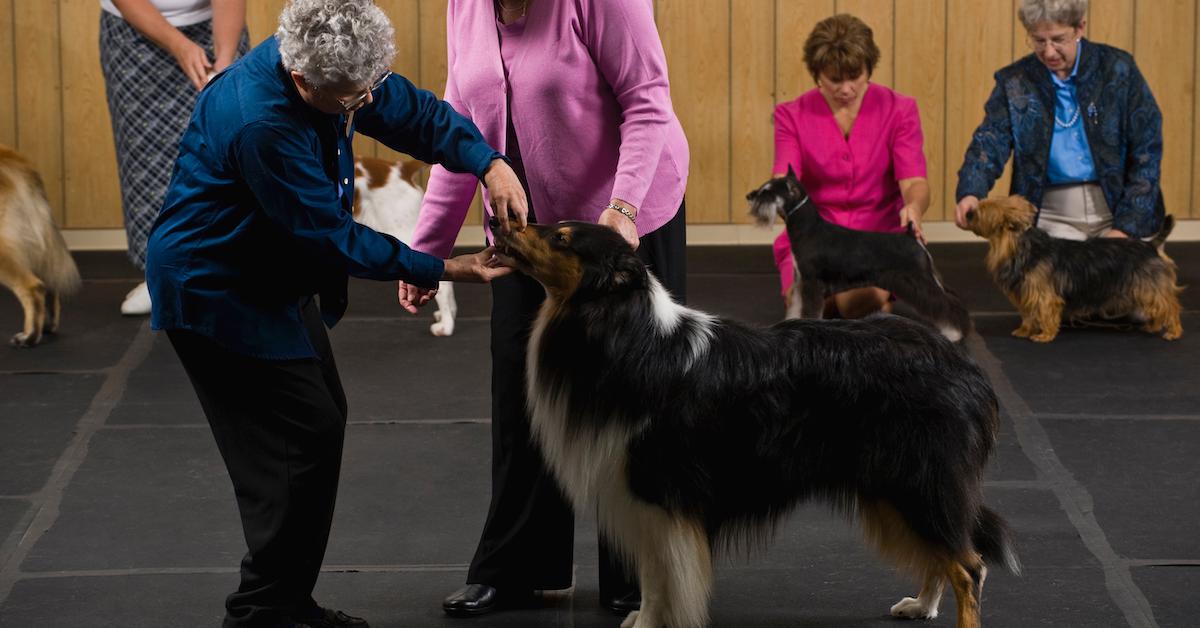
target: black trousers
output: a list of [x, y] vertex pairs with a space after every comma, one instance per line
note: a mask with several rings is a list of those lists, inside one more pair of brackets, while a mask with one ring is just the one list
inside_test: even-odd
[[[543, 287], [525, 274], [513, 274], [492, 282], [493, 304], [491, 323], [492, 379], [492, 498], [483, 533], [469, 570], [467, 583], [489, 584], [498, 588], [551, 590], [569, 588], [572, 583], [574, 515], [531, 437], [524, 385], [526, 347], [532, 323], [545, 296]], [[678, 302], [686, 302], [686, 211], [682, 204], [672, 221], [641, 239], [637, 253]], [[599, 548], [600, 566], [600, 597], [619, 597], [637, 588], [624, 567], [601, 539]], [[591, 517], [596, 513], [579, 513]]]
[[240, 587], [226, 599], [225, 628], [274, 627], [315, 615], [319, 610], [311, 595], [323, 560], [335, 505], [347, 415], [346, 401], [325, 330], [314, 302], [310, 300], [302, 311], [318, 359], [264, 360], [227, 351], [205, 336], [184, 330], [169, 330], [167, 334], [189, 376], [207, 418], [233, 484], [248, 550], [241, 563]]

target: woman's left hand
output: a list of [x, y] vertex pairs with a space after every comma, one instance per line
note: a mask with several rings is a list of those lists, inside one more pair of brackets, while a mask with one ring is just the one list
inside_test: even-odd
[[1111, 229], [1104, 233], [1102, 237], [1113, 238], [1128, 238], [1128, 235], [1122, 231], [1115, 229]]
[[900, 223], [902, 227], [906, 227], [911, 223], [914, 236], [923, 244], [927, 244], [926, 243], [921, 224], [921, 211], [914, 205], [905, 205], [900, 212]]
[[[639, 246], [640, 242], [635, 223], [624, 214], [616, 210], [607, 207], [602, 213], [599, 219], [599, 224], [612, 228], [626, 240], [632, 248], [636, 250]], [[628, 203], [619, 203], [623, 206], [630, 209], [636, 217], [636, 209], [632, 209]]]

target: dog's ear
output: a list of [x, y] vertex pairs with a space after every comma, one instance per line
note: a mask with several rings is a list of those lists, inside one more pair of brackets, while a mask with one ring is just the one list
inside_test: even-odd
[[1025, 231], [1032, 227], [1036, 218], [1037, 210], [1030, 202], [1020, 195], [1013, 195], [1002, 201], [1004, 212], [1004, 223], [1007, 229], [1018, 231]]
[[787, 173], [787, 177], [790, 179], [797, 179], [797, 177], [793, 168], [791, 164], [789, 162]]
[[618, 292], [626, 289], [639, 287], [645, 284], [647, 272], [645, 265], [632, 249], [625, 247], [613, 252], [602, 269], [598, 269], [591, 282], [597, 292]]

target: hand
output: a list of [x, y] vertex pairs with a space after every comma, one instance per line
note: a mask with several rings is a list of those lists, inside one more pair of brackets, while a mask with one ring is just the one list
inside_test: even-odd
[[1129, 238], [1128, 234], [1124, 233], [1124, 232], [1117, 229], [1110, 229], [1102, 235], [1102, 237], [1111, 238]]
[[921, 224], [921, 211], [914, 205], [905, 205], [900, 212], [900, 222], [902, 227], [907, 227], [911, 222], [913, 235], [923, 244], [927, 244], [926, 243]]
[[441, 280], [446, 281], [458, 281], [480, 283], [488, 283], [494, 279], [511, 273], [514, 269], [504, 266], [497, 256], [495, 247], [489, 247], [477, 253], [462, 255], [445, 260], [445, 268]]
[[202, 89], [208, 80], [209, 75], [213, 72], [213, 68], [204, 49], [186, 37], [181, 34], [178, 40], [170, 47], [169, 51], [176, 60], [181, 69], [197, 90]]
[[527, 225], [528, 202], [523, 188], [519, 179], [508, 163], [501, 159], [495, 159], [484, 174], [483, 184], [488, 188], [493, 215], [499, 220], [501, 232], [506, 234], [510, 232], [514, 225], [510, 225], [510, 211], [516, 219], [516, 228], [522, 229]]
[[410, 313], [414, 314], [418, 314], [418, 309], [426, 304], [436, 296], [437, 289], [427, 289], [402, 281], [398, 282], [398, 299], [401, 306]]
[[966, 214], [968, 211], [977, 209], [980, 201], [976, 196], [969, 195], [962, 198], [957, 205], [955, 211], [955, 224], [961, 229], [967, 229]]
[[[612, 228], [626, 240], [632, 248], [636, 250], [640, 243], [636, 225], [629, 217], [618, 211], [607, 207], [599, 217], [598, 224]], [[626, 208], [636, 217], [637, 209], [625, 202], [614, 198], [611, 202]]]

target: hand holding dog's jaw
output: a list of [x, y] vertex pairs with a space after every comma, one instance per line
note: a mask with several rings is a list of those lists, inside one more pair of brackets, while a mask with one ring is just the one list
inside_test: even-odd
[[501, 159], [495, 159], [484, 173], [483, 182], [488, 191], [492, 210], [492, 216], [497, 219], [501, 232], [507, 233], [514, 228], [524, 228], [527, 223], [528, 203], [523, 186], [509, 164]]

